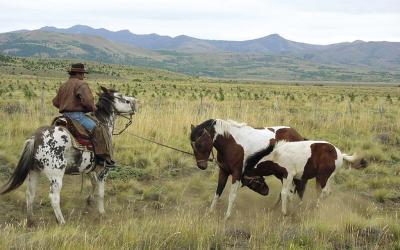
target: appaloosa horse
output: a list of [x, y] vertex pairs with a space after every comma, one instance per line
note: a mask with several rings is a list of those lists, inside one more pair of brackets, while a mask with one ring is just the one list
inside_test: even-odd
[[[232, 184], [229, 196], [229, 204], [225, 216], [226, 220], [231, 214], [236, 195], [242, 176], [244, 164], [249, 156], [280, 140], [297, 141], [305, 140], [297, 131], [292, 128], [283, 126], [275, 127], [255, 128], [229, 120], [215, 119], [210, 119], [196, 126], [192, 126], [190, 138], [192, 146], [198, 167], [203, 170], [207, 168], [208, 160], [214, 146], [217, 151], [217, 160], [219, 168], [219, 175], [217, 188], [211, 206], [210, 211], [214, 210], [227, 182], [229, 175], [232, 175]], [[258, 186], [256, 191], [263, 195], [267, 195], [269, 190], [262, 177], [256, 181]], [[245, 184], [252, 188], [252, 183]]]
[[292, 197], [295, 191], [295, 181], [302, 183], [302, 190], [298, 190], [303, 194], [308, 179], [316, 178], [317, 189], [321, 192], [316, 204], [318, 204], [319, 200], [327, 196], [330, 192], [330, 183], [337, 172], [341, 167], [344, 160], [352, 163], [352, 167], [358, 169], [364, 168], [368, 165], [364, 159], [354, 155], [350, 156], [341, 152], [338, 148], [328, 142], [322, 141], [304, 141], [292, 142], [280, 141], [275, 145], [271, 145], [265, 149], [260, 151], [249, 157], [245, 164], [245, 174], [249, 176], [263, 176], [274, 175], [283, 181], [281, 194], [282, 204], [282, 212], [285, 216], [287, 212], [287, 199]]
[[[64, 224], [65, 221], [60, 208], [60, 194], [64, 173], [92, 173], [92, 182], [93, 188], [90, 197], [94, 197], [94, 192], [97, 182], [98, 196], [98, 209], [101, 214], [105, 213], [104, 206], [104, 182], [109, 168], [102, 166], [97, 166], [93, 152], [77, 147], [75, 140], [69, 131], [64, 126], [46, 126], [38, 129], [25, 143], [23, 151], [16, 168], [7, 184], [1, 189], [0, 194], [4, 194], [18, 188], [24, 181], [28, 177], [26, 196], [28, 219], [29, 224], [33, 222], [33, 205], [39, 173], [43, 172], [50, 181], [50, 190], [49, 197], [57, 220], [59, 224]], [[109, 133], [112, 134], [115, 119], [116, 115], [131, 114], [135, 113], [135, 109], [136, 102], [135, 98], [124, 96], [114, 90], [110, 90], [102, 87], [102, 93], [100, 94], [95, 115], [101, 124], [109, 129]]]

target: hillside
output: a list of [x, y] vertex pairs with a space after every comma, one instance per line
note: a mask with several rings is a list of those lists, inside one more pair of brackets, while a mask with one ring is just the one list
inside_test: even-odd
[[382, 42], [358, 42], [335, 44], [326, 46], [305, 44], [287, 40], [276, 34], [258, 39], [240, 42], [236, 41], [217, 41], [205, 40], [184, 36], [179, 36], [174, 38], [161, 36], [155, 34], [147, 35], [135, 35], [126, 30], [114, 32], [103, 29], [95, 29], [85, 26], [75, 26], [69, 29], [61, 30], [47, 27], [40, 30], [11, 32], [0, 34], [0, 53], [12, 56], [47, 58], [72, 59], [105, 63], [123, 64], [163, 69], [195, 76], [199, 76], [236, 79], [264, 80], [305, 81], [341, 81], [372, 82], [400, 82], [400, 48], [399, 43]]
[[16, 32], [0, 34], [0, 51], [5, 54], [9, 54], [17, 56], [28, 57], [55, 58], [71, 58], [96, 61], [100, 62], [119, 63], [129, 63], [138, 60], [152, 60], [157, 61], [158, 53], [133, 47], [129, 45], [115, 43], [98, 36], [68, 34], [40, 31], [23, 31], [21, 32]]
[[313, 45], [295, 42], [287, 40], [277, 34], [273, 34], [268, 36], [257, 39], [244, 41], [235, 41], [209, 40], [194, 38], [189, 36], [181, 35], [176, 37], [162, 36], [155, 34], [142, 35], [134, 34], [127, 30], [123, 30], [114, 32], [102, 28], [96, 29], [82, 25], [78, 25], [65, 29], [60, 29], [53, 27], [44, 27], [39, 30], [69, 34], [82, 34], [99, 36], [115, 42], [120, 42], [130, 44], [136, 47], [144, 48], [154, 50], [170, 50], [191, 53], [223, 52], [252, 53], [270, 53], [291, 52], [295, 52], [313, 49], [324, 47], [319, 45]]
[[70, 34], [82, 34], [99, 36], [111, 41], [124, 43], [132, 45], [136, 47], [154, 50], [168, 50], [186, 53], [247, 53], [261, 55], [259, 54], [288, 55], [298, 57], [311, 62], [322, 64], [335, 64], [352, 66], [369, 67], [390, 70], [398, 68], [400, 61], [400, 42], [369, 42], [359, 41], [342, 43], [327, 45], [318, 45], [302, 43], [288, 40], [277, 34], [270, 35], [256, 39], [241, 41], [234, 41], [212, 40], [200, 39], [182, 35], [177, 37], [161, 36], [156, 34], [142, 35], [133, 34], [127, 30], [123, 30], [115, 32], [104, 29], [95, 29], [88, 26], [81, 25], [77, 25], [66, 29], [58, 29], [54, 27], [44, 27], [40, 30]]

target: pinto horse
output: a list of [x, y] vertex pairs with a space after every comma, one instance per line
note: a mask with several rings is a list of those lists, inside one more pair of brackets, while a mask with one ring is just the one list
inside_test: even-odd
[[[1, 189], [0, 194], [5, 194], [17, 188], [28, 178], [26, 197], [28, 220], [28, 224], [33, 223], [33, 205], [39, 173], [43, 172], [50, 181], [50, 190], [49, 197], [57, 220], [59, 224], [64, 224], [65, 221], [60, 208], [60, 193], [62, 186], [62, 180], [65, 173], [91, 173], [92, 181], [92, 191], [88, 199], [94, 197], [94, 193], [97, 183], [98, 197], [98, 209], [101, 214], [105, 214], [104, 205], [104, 184], [108, 169], [107, 167], [96, 165], [95, 157], [93, 152], [76, 147], [75, 140], [69, 131], [63, 126], [46, 126], [38, 129], [25, 143], [23, 151], [15, 170], [7, 184]], [[98, 125], [107, 127], [111, 135], [112, 133], [115, 119], [117, 115], [134, 114], [136, 107], [136, 98], [124, 96], [113, 90], [102, 87], [102, 93], [99, 94], [99, 100], [96, 105], [97, 109], [94, 114], [101, 124]]]
[[292, 142], [280, 141], [275, 145], [271, 145], [265, 149], [260, 151], [249, 157], [245, 165], [245, 174], [249, 176], [263, 176], [274, 175], [282, 181], [282, 189], [281, 193], [282, 205], [282, 212], [285, 216], [287, 212], [287, 201], [288, 197], [291, 199], [294, 192], [296, 182], [302, 184], [302, 188], [299, 192], [303, 193], [308, 180], [316, 177], [317, 188], [320, 193], [317, 203], [319, 205], [319, 200], [327, 196], [331, 192], [330, 184], [334, 176], [341, 167], [344, 160], [352, 163], [352, 167], [358, 169], [364, 168], [368, 165], [364, 159], [356, 156], [356, 154], [350, 156], [341, 152], [338, 148], [328, 142], [322, 141], [304, 141]]
[[[230, 217], [238, 188], [242, 179], [242, 175], [244, 168], [244, 164], [249, 156], [280, 140], [295, 141], [305, 140], [297, 131], [292, 128], [283, 126], [275, 127], [255, 128], [229, 120], [215, 119], [209, 119], [196, 126], [192, 126], [190, 138], [192, 147], [198, 167], [203, 170], [207, 168], [208, 164], [208, 160], [213, 148], [217, 150], [217, 161], [219, 168], [218, 184], [210, 209], [212, 212], [214, 210], [227, 182], [229, 175], [232, 175], [232, 185], [230, 190], [228, 207], [225, 215], [225, 219]], [[258, 180], [259, 194], [268, 195], [268, 187], [264, 181], [263, 177], [259, 177], [263, 179]]]

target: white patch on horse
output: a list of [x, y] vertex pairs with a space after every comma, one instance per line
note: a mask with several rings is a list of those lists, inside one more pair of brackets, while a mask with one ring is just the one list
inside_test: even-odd
[[275, 138], [275, 133], [271, 131], [267, 128], [261, 129], [256, 129], [252, 127], [248, 126], [244, 123], [238, 123], [230, 120], [228, 121], [217, 119], [214, 127], [216, 132], [215, 139], [217, 135], [221, 135], [225, 136], [230, 134], [239, 145], [243, 147], [244, 153], [244, 158], [243, 160], [242, 173], [244, 170], [245, 163], [248, 157], [265, 148], [269, 146], [269, 143], [271, 139]]
[[116, 98], [114, 100], [114, 108], [120, 113], [129, 113], [133, 111], [135, 107], [134, 106], [136, 102], [136, 99], [132, 97], [130, 97], [124, 96], [117, 92], [113, 94]]
[[237, 194], [237, 191], [240, 185], [240, 181], [236, 181], [236, 182], [232, 184], [229, 195], [229, 202], [227, 210], [225, 217], [225, 220], [229, 218], [231, 214], [232, 210], [234, 206], [234, 202], [236, 198]]
[[65, 169], [67, 166], [67, 160], [64, 153], [66, 149], [70, 148], [72, 145], [70, 140], [69, 133], [65, 132], [60, 127], [56, 127], [53, 129], [44, 131], [41, 136], [43, 141], [36, 149], [35, 157], [38, 161], [41, 168], [43, 168], [47, 171], [50, 171], [54, 169]]
[[328, 143], [324, 141], [307, 141], [293, 142], [279, 141], [275, 146], [274, 150], [268, 155], [261, 159], [260, 161], [270, 161], [274, 162], [283, 167], [287, 170], [288, 174], [294, 176], [292, 177], [300, 180], [304, 172], [304, 168], [308, 160], [311, 156], [311, 145], [317, 143]]

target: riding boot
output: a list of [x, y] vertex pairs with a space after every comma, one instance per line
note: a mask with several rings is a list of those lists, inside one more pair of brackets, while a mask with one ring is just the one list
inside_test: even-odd
[[100, 165], [104, 165], [108, 167], [114, 167], [115, 163], [116, 162], [112, 159], [113, 151], [111, 139], [108, 129], [103, 126], [99, 124], [98, 124], [92, 133], [92, 140], [96, 157], [97, 164]]

